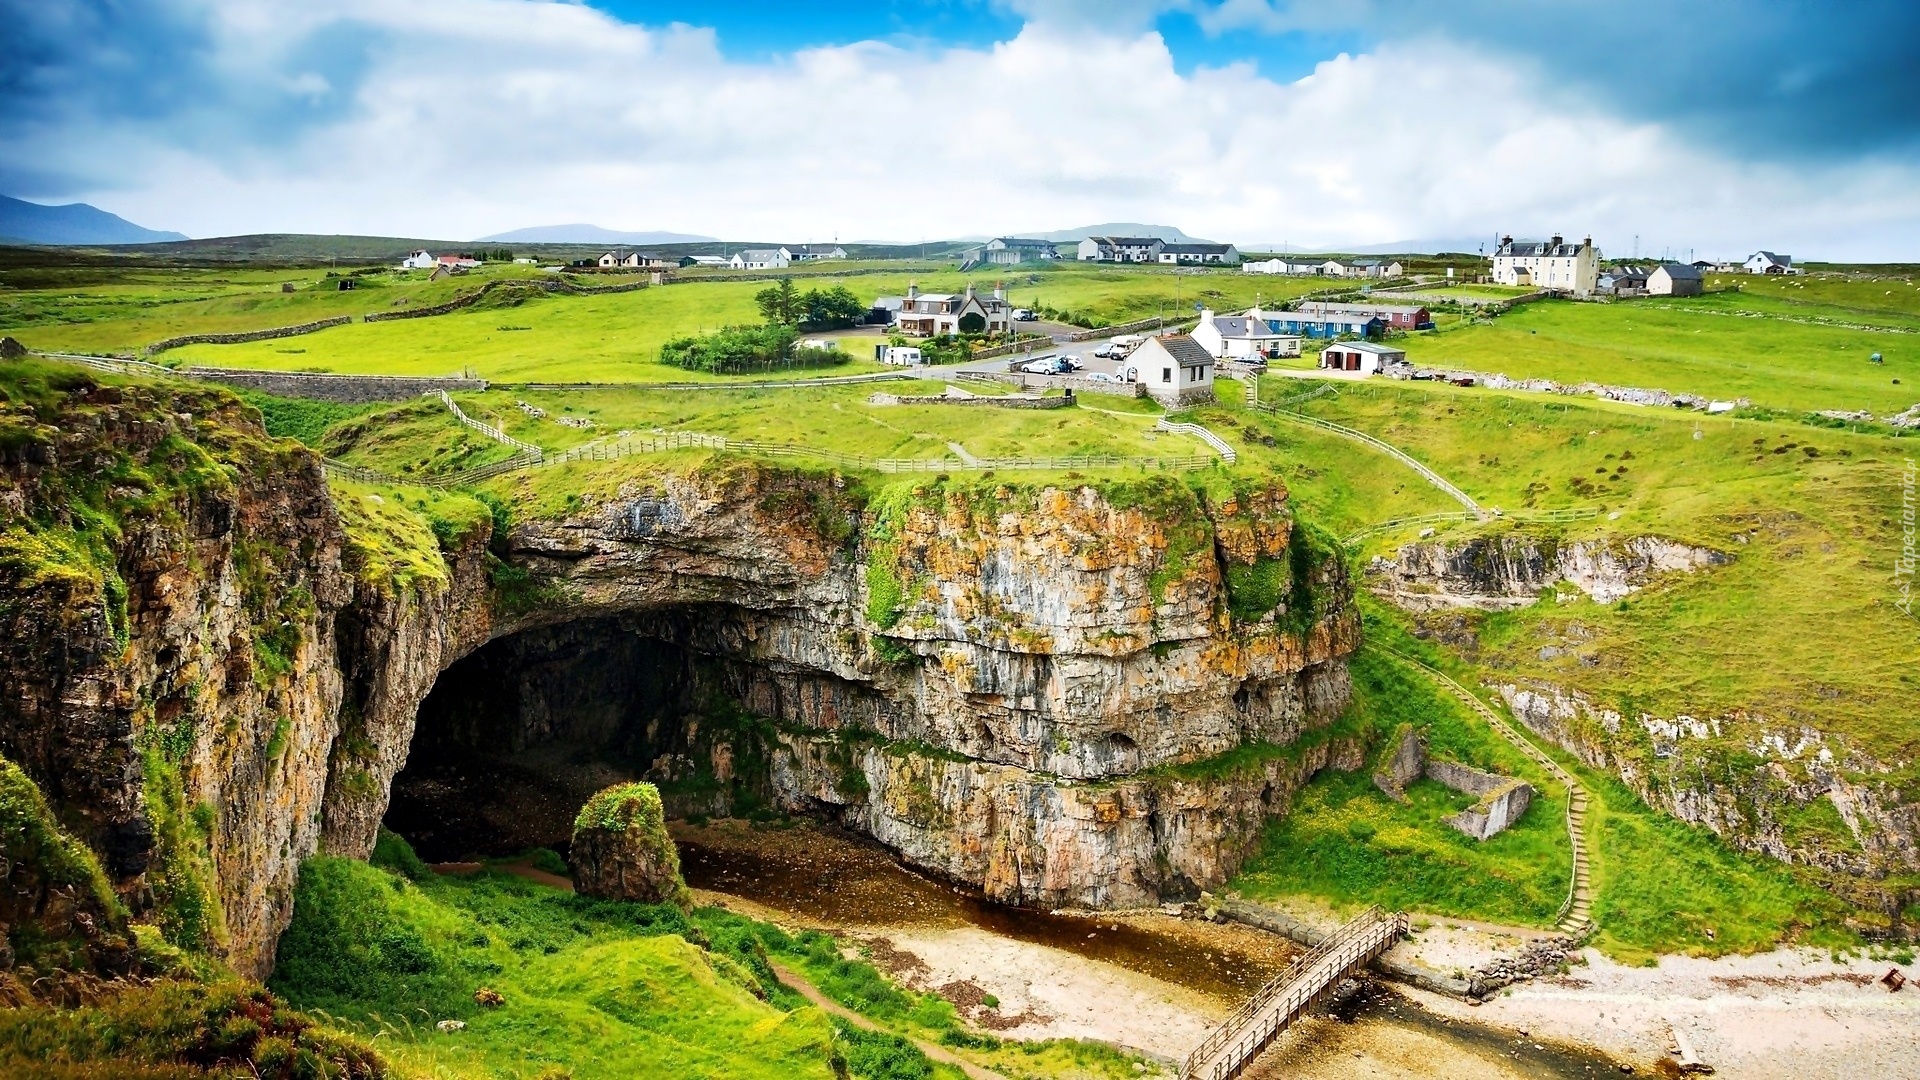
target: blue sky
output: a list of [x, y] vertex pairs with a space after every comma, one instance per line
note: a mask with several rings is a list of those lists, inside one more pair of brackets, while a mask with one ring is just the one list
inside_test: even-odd
[[65, 0], [0, 0], [10, 47], [0, 52], [0, 192], [46, 202], [88, 200], [150, 226], [207, 235], [255, 231], [352, 232], [454, 238], [567, 220], [764, 240], [941, 238], [1132, 219], [1243, 242], [1330, 246], [1552, 231], [1594, 233], [1605, 246], [1735, 253], [1761, 245], [1838, 258], [1920, 259], [1920, 4], [1909, 0], [1699, 0], [1629, 4], [1482, 0], [879, 0], [873, 3], [481, 0]]

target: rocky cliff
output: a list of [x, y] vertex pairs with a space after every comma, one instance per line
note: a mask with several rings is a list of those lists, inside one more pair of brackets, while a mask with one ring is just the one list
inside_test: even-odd
[[[414, 741], [421, 705], [455, 664], [493, 664], [521, 643], [606, 619], [681, 659], [681, 690], [714, 694], [751, 721], [723, 731], [659, 713], [626, 736], [671, 773], [697, 749], [702, 780], [726, 784], [751, 761], [754, 793], [786, 807], [832, 814], [895, 848], [905, 858], [1007, 900], [1102, 905], [1144, 902], [1219, 882], [1239, 864], [1256, 829], [1318, 767], [1359, 763], [1360, 748], [1318, 734], [1347, 701], [1344, 661], [1359, 633], [1341, 563], [1292, 518], [1279, 484], [1195, 484], [1171, 478], [1061, 486], [927, 480], [880, 483], [710, 459], [663, 466], [515, 524], [469, 500], [332, 489], [311, 453], [264, 438], [255, 415], [222, 392], [111, 385], [59, 368], [24, 367], [0, 381], [0, 624], [17, 647], [0, 660], [0, 750], [41, 784], [64, 823], [96, 850], [133, 916], [159, 923], [173, 940], [216, 949], [256, 975], [268, 969], [300, 860], [317, 850], [366, 855]], [[508, 745], [532, 748], [575, 721], [507, 709]], [[556, 469], [516, 494], [530, 507], [550, 488], [594, 479]], [[1250, 742], [1271, 748], [1229, 767], [1206, 762]]]
[[1638, 590], [1660, 574], [1701, 569], [1730, 561], [1727, 554], [1655, 536], [1608, 537], [1571, 541], [1520, 532], [1503, 532], [1455, 541], [1425, 541], [1401, 546], [1393, 555], [1374, 557], [1366, 568], [1366, 582], [1371, 589], [1400, 606], [1417, 612], [1448, 608], [1509, 609], [1530, 605], [1545, 591], [1565, 582], [1600, 603], [1610, 603]]

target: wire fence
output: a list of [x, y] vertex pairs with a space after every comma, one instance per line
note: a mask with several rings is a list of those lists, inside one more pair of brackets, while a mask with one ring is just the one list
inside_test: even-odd
[[1226, 441], [1202, 425], [1191, 423], [1174, 423], [1162, 416], [1155, 424], [1157, 430], [1190, 435], [1200, 439], [1214, 449], [1226, 463], [1231, 464], [1237, 462], [1237, 453]]

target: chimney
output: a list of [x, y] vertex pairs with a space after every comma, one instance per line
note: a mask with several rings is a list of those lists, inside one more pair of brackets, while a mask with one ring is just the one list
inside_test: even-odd
[[1563, 242], [1563, 236], [1557, 233], [1552, 235], [1550, 242], [1551, 248], [1558, 248]]
[[1583, 247], [1587, 249], [1591, 249], [1593, 245], [1592, 237], [1589, 235], [1583, 239]]
[[1005, 302], [1006, 296], [1003, 282], [996, 282], [993, 294], [994, 299]]
[[916, 283], [910, 281], [906, 295], [907, 300], [912, 301], [918, 297], [919, 291]]
[[1503, 235], [1500, 242], [1502, 248], [1510, 248], [1513, 242], [1513, 237], [1509, 234], [1507, 235]]

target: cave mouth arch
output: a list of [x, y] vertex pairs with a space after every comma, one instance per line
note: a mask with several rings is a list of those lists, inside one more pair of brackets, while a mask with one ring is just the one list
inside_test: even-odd
[[704, 605], [619, 616], [588, 618], [518, 631], [493, 639], [444, 669], [420, 705], [406, 763], [394, 780], [383, 824], [408, 840], [428, 863], [459, 862], [512, 855], [539, 846], [567, 853], [574, 815], [591, 794], [610, 784], [639, 779], [659, 785], [670, 818], [747, 815], [769, 806], [773, 796], [770, 762], [779, 734], [774, 720], [810, 692], [846, 697], [863, 691], [823, 671], [791, 671], [790, 666], [746, 655], [753, 633], [746, 613], [726, 605]]

